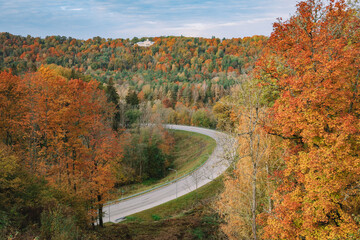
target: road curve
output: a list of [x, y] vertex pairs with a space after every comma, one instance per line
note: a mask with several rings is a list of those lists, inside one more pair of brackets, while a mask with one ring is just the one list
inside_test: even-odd
[[213, 130], [197, 127], [177, 125], [165, 125], [166, 128], [177, 130], [181, 130], [198, 133], [209, 136], [215, 140], [217, 145], [213, 152], [209, 157], [205, 164], [204, 164], [198, 169], [187, 176], [177, 181], [165, 186], [139, 196], [135, 197], [112, 204], [104, 206], [104, 213], [103, 222], [119, 222], [125, 217], [130, 215], [159, 205], [174, 199], [177, 197], [184, 195], [206, 184], [222, 174], [228, 167], [234, 155], [235, 145], [235, 140], [226, 134]]

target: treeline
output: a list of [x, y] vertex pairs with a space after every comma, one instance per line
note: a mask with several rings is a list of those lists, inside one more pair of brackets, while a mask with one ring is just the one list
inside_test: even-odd
[[36, 71], [42, 64], [47, 65], [54, 64], [71, 69], [74, 77], [77, 73], [85, 74], [104, 83], [114, 82], [121, 98], [125, 97], [129, 89], [135, 91], [139, 96], [140, 100], [167, 100], [173, 107], [177, 102], [181, 102], [187, 106], [194, 105], [201, 107], [209, 103], [213, 103], [228, 93], [227, 91], [234, 82], [235, 77], [253, 70], [254, 64], [266, 42], [268, 38], [261, 36], [221, 40], [216, 38], [211, 39], [180, 37], [161, 37], [149, 38], [156, 43], [146, 48], [137, 46], [136, 43], [146, 39], [106, 39], [98, 37], [86, 40], [80, 40], [69, 37], [52, 36], [44, 38], [24, 37], [12, 35], [8, 33], [0, 33], [0, 69], [12, 69], [14, 74], [21, 74], [30, 71]]
[[296, 14], [286, 21], [274, 23], [274, 30], [251, 77], [242, 79], [237, 86], [233, 87], [231, 96], [223, 99], [216, 105], [219, 127], [230, 129], [239, 136], [238, 161], [233, 163], [233, 170], [227, 176], [225, 182], [225, 190], [217, 204], [217, 208], [225, 221], [222, 228], [230, 239], [359, 239], [360, 219], [359, 203], [360, 199], [359, 185], [360, 177], [360, 102], [359, 85], [360, 23], [358, 10], [351, 8], [343, 1], [331, 1], [327, 4], [314, 0], [298, 2]]

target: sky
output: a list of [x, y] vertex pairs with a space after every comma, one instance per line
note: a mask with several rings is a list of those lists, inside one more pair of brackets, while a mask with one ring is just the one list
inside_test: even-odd
[[297, 0], [72, 0], [0, 0], [0, 32], [8, 32], [16, 35], [40, 37], [55, 35], [86, 39], [98, 36], [105, 38], [122, 38], [168, 36], [204, 37], [209, 38], [213, 36], [221, 38], [243, 37], [257, 35], [264, 35], [269, 36], [272, 31], [272, 25], [279, 17], [286, 19], [295, 14]]

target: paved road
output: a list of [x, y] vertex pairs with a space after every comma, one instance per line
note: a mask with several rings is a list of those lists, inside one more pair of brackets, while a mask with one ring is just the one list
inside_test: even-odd
[[203, 128], [177, 125], [166, 125], [166, 127], [170, 129], [183, 130], [191, 132], [194, 132], [206, 135], [214, 139], [217, 143], [216, 147], [204, 165], [189, 175], [175, 182], [168, 185], [144, 194], [139, 196], [122, 201], [112, 205], [104, 206], [104, 216], [103, 218], [104, 222], [120, 222], [124, 217], [159, 205], [174, 199], [178, 196], [178, 197], [186, 194], [206, 184], [222, 174], [228, 167], [234, 155], [232, 155], [235, 144], [234, 139], [227, 135], [213, 130]]

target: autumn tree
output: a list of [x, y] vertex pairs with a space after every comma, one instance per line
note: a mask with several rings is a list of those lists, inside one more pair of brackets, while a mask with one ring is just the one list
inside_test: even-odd
[[[360, 198], [358, 185], [360, 178], [359, 140], [360, 136], [359, 72], [360, 36], [360, 21], [355, 12], [342, 1], [330, 1], [328, 5], [316, 0], [309, 0], [298, 3], [296, 14], [285, 22], [280, 21], [274, 24], [274, 30], [270, 37], [267, 51], [259, 63], [260, 72], [273, 76], [262, 83], [265, 88], [271, 86], [278, 90], [279, 94], [271, 111], [273, 122], [266, 127], [270, 134], [281, 136], [287, 142], [285, 162], [286, 167], [281, 173], [279, 186], [273, 196], [275, 203], [274, 210], [269, 214], [265, 226], [265, 238], [274, 239], [359, 239], [359, 204]], [[272, 64], [275, 58], [278, 63]]]
[[68, 80], [56, 74], [53, 70], [41, 67], [37, 73], [25, 75], [25, 83], [28, 88], [28, 93], [26, 97], [26, 105], [29, 110], [24, 120], [25, 144], [26, 149], [24, 162], [32, 173], [40, 177], [44, 177], [51, 186], [67, 193], [83, 202], [88, 209], [94, 221], [95, 217], [99, 217], [101, 226], [102, 205], [107, 198], [107, 194], [114, 184], [114, 179], [111, 169], [112, 161], [121, 156], [121, 149], [111, 128], [115, 107], [112, 103], [108, 102], [105, 92], [99, 89], [99, 83], [94, 81], [84, 82], [83, 80], [75, 79]]
[[27, 112], [24, 105], [24, 101], [26, 93], [26, 89], [24, 84], [19, 77], [13, 75], [12, 73], [7, 71], [0, 72], [0, 134], [0, 138], [4, 144], [12, 146], [15, 144], [19, 144], [23, 135], [21, 131], [20, 132], [20, 127], [23, 123], [24, 115]]
[[234, 121], [231, 120], [231, 113], [232, 111], [231, 106], [228, 102], [228, 98], [227, 100], [226, 97], [219, 100], [219, 101], [215, 103], [212, 110], [215, 117], [217, 121], [217, 129], [222, 130], [229, 131], [227, 132], [232, 132], [234, 128]]
[[271, 194], [274, 188], [274, 183], [269, 180], [268, 176], [273, 174], [274, 170], [278, 168], [281, 164], [276, 155], [279, 151], [276, 143], [276, 139], [265, 132], [263, 126], [267, 119], [267, 105], [262, 101], [264, 96], [262, 89], [258, 87], [255, 80], [248, 77], [240, 80], [239, 84], [234, 86], [231, 97], [229, 96], [222, 104], [229, 107], [231, 120], [236, 128], [234, 132], [238, 142], [238, 156], [231, 172], [226, 177], [224, 182], [225, 188], [217, 204], [217, 208], [226, 223], [222, 225], [222, 229], [230, 239], [260, 239], [262, 231], [258, 222], [258, 217], [260, 213], [267, 212], [271, 212], [272, 207]]
[[87, 83], [80, 80], [74, 80], [69, 82], [70, 88], [73, 92], [72, 96], [76, 98], [71, 102], [75, 102], [73, 110], [77, 116], [75, 126], [81, 122], [82, 127], [75, 137], [76, 142], [81, 140], [82, 144], [80, 149], [76, 149], [75, 153], [77, 158], [75, 163], [82, 178], [80, 183], [85, 185], [78, 187], [80, 188], [84, 187], [84, 197], [90, 201], [92, 206], [97, 206], [99, 223], [102, 227], [102, 207], [108, 197], [109, 191], [113, 188], [115, 180], [111, 170], [112, 162], [116, 158], [121, 157], [121, 148], [111, 128], [113, 122], [112, 117], [114, 116], [115, 108], [113, 104], [108, 103], [105, 93], [98, 88], [98, 83], [94, 81]]

